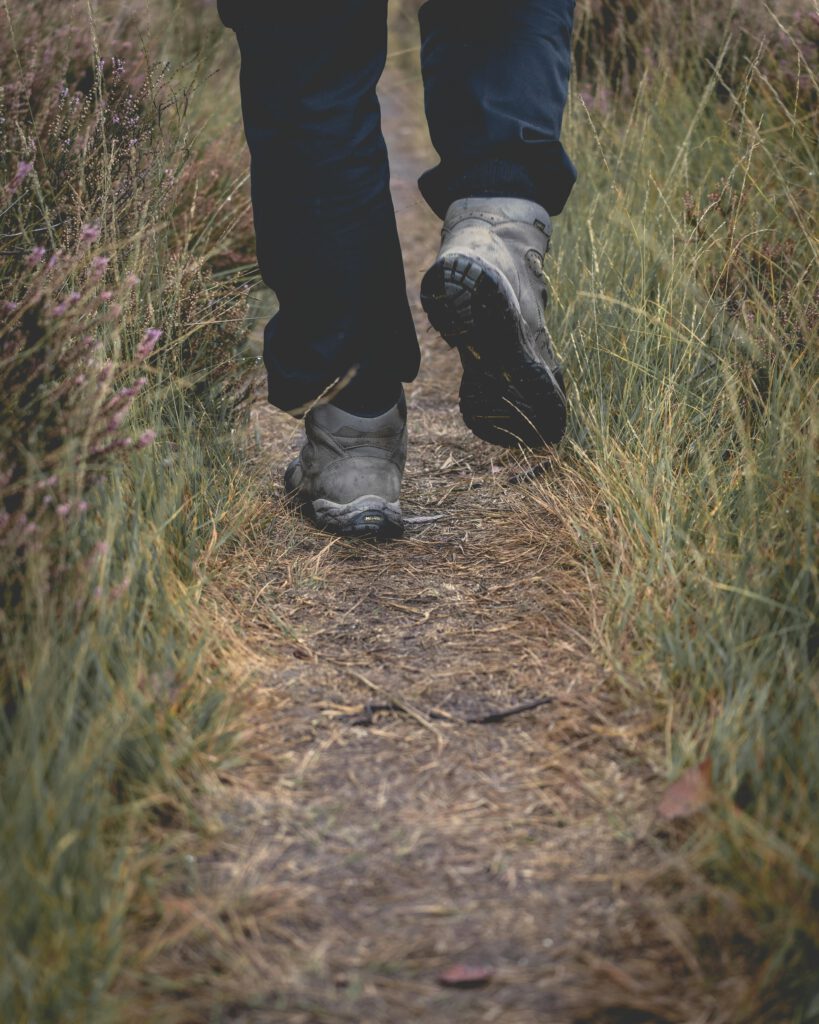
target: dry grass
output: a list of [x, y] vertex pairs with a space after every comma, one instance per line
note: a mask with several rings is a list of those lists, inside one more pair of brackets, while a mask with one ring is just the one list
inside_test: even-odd
[[[362, 545], [318, 533], [283, 507], [278, 479], [243, 537], [213, 564], [207, 600], [242, 638], [253, 680], [240, 750], [244, 764], [226, 774], [212, 805], [224, 828], [210, 852], [192, 851], [195, 864], [153, 926], [161, 937], [140, 965], [134, 1017], [191, 1022], [208, 1019], [314, 1021], [620, 1020], [731, 1020], [699, 974], [694, 939], [668, 909], [657, 885], [661, 832], [655, 814], [663, 721], [650, 705], [626, 706], [599, 656], [605, 611], [584, 545], [569, 520], [594, 514], [598, 496], [565, 461], [496, 453], [467, 434], [456, 409], [457, 361], [428, 332], [416, 307], [425, 347], [422, 375], [408, 393], [413, 439], [404, 500], [405, 513], [441, 516], [410, 528], [406, 540], [389, 546]], [[403, 73], [392, 71], [385, 90], [384, 107], [404, 132], [393, 143], [395, 187], [412, 295], [436, 239], [435, 221], [418, 205], [402, 201], [424, 153], [416, 130], [417, 94], [405, 91]], [[299, 444], [298, 428], [283, 415], [261, 406], [253, 414], [245, 471], [256, 479], [277, 471]], [[491, 964], [496, 975], [487, 989], [452, 992], [436, 983], [438, 972], [458, 959]], [[457, 720], [547, 695], [552, 703], [495, 725], [465, 725]], [[352, 722], [373, 699], [402, 708], [376, 713], [369, 728]], [[741, 966], [726, 959], [726, 987], [742, 987]], [[693, 978], [684, 1008], [673, 991], [682, 977]], [[167, 984], [177, 999], [168, 1007]]]
[[[655, 808], [669, 770], [704, 753], [703, 718], [657, 653], [673, 650], [671, 604], [689, 585], [650, 559], [672, 543], [662, 516], [669, 508], [654, 478], [663, 443], [672, 443], [670, 393], [656, 409], [639, 399], [630, 414], [645, 441], [632, 457], [625, 439], [629, 419], [605, 415], [609, 386], [637, 399], [663, 375], [653, 329], [683, 317], [658, 310], [651, 283], [664, 266], [649, 210], [621, 184], [638, 180], [616, 146], [595, 163], [631, 213], [599, 212], [585, 237], [588, 200], [558, 230], [553, 290], [563, 345], [578, 381], [572, 442], [531, 480], [521, 479], [527, 460], [493, 453], [466, 435], [453, 405], [458, 367], [433, 338], [426, 334], [424, 370], [409, 394], [413, 439], [405, 499], [408, 514], [441, 514], [390, 548], [363, 546], [317, 534], [272, 499], [214, 575], [211, 598], [245, 636], [257, 665], [244, 766], [216, 804], [227, 829], [225, 839], [188, 895], [203, 912], [216, 901], [223, 929], [209, 925], [159, 955], [162, 976], [180, 979], [179, 1020], [201, 1020], [206, 1006], [239, 1021], [515, 1020], [731, 1022], [791, 1019], [806, 983], [804, 945], [787, 936], [786, 886], [749, 901], [742, 874], [729, 878], [722, 822], [738, 820], [730, 787], [698, 827], [659, 822]], [[419, 104], [408, 55], [393, 62], [384, 96], [385, 124], [401, 128], [393, 146], [396, 197], [413, 299], [418, 277], [430, 259], [437, 226], [416, 200], [411, 182], [425, 159], [417, 130]], [[685, 275], [705, 283], [719, 323], [720, 303], [756, 279], [742, 276], [755, 259], [701, 225], [702, 262], [672, 264], [668, 294], [691, 298]], [[247, 456], [248, 473], [275, 474], [299, 442], [291, 421], [259, 407]], [[436, 973], [454, 960], [486, 961], [497, 971], [488, 989], [452, 993], [436, 984]], [[624, 129], [596, 96], [588, 132], [575, 128], [575, 152], [595, 153]], [[639, 107], [628, 130], [644, 142], [632, 158], [649, 177], [667, 143], [651, 136], [649, 112]], [[493, 727], [450, 721], [546, 694], [552, 703]], [[622, 239], [645, 260], [657, 253], [658, 269], [621, 281], [622, 296], [607, 292], [624, 258], [613, 254]], [[619, 328], [609, 306], [632, 313], [628, 295], [642, 303], [631, 336], [632, 362], [618, 362]], [[743, 723], [730, 734], [730, 716], [714, 732], [720, 772], [741, 747]], [[697, 121], [696, 101], [669, 86], [669, 101], [684, 127]], [[372, 699], [401, 708], [377, 713], [369, 729], [351, 723]], [[730, 551], [725, 533], [708, 539], [711, 554]], [[788, 321], [798, 333], [808, 321], [808, 305]], [[786, 942], [796, 954], [789, 967], [775, 959]], [[731, 158], [725, 141], [714, 145], [715, 165]], [[707, 692], [710, 676], [700, 663], [697, 692]], [[198, 989], [190, 984], [190, 962], [203, 968]], [[720, 723], [718, 698], [710, 696], [710, 719]], [[709, 626], [699, 623], [696, 642], [709, 643]], [[163, 1002], [142, 986], [154, 1013]], [[760, 907], [778, 923], [761, 928]], [[596, 225], [611, 227], [600, 246]]]
[[[94, 4], [94, 21], [83, 2], [54, 5], [9, 1], [0, 6], [0, 62], [5, 76], [0, 102], [0, 270], [3, 304], [0, 322], [0, 371], [4, 404], [0, 453], [0, 901], [0, 1018], [7, 1022], [116, 1020], [110, 989], [130, 951], [123, 941], [123, 921], [161, 859], [160, 840], [201, 824], [200, 793], [230, 739], [229, 693], [240, 675], [224, 663], [224, 641], [198, 606], [199, 565], [252, 504], [251, 494], [236, 495], [230, 431], [243, 397], [241, 342], [244, 292], [237, 282], [214, 277], [212, 252], [231, 248], [246, 209], [233, 214], [224, 172], [215, 178], [199, 144], [193, 67], [167, 69], [153, 61], [151, 30], [170, 35], [175, 18], [166, 11], [126, 11], [121, 4]], [[197, 36], [202, 63], [211, 52], [205, 28]]]
[[[241, 433], [188, 400], [204, 378], [184, 374], [185, 345], [202, 325], [219, 353], [218, 324], [243, 316], [230, 277], [250, 245], [244, 183], [219, 169], [236, 136], [236, 102], [223, 99], [233, 60], [226, 37], [184, 3], [162, 14], [150, 53], [195, 59], [220, 45], [222, 75], [188, 97], [198, 116], [174, 139], [188, 159], [173, 216], [153, 232], [169, 249], [137, 245], [149, 273], [125, 340], [137, 341], [147, 311], [172, 325], [160, 389], [137, 412], [165, 430], [165, 446], [130, 461], [104, 494], [92, 524], [112, 541], [104, 582], [110, 590], [129, 566], [139, 584], [74, 629], [75, 594], [88, 591], [81, 576], [55, 595], [49, 644], [19, 646], [17, 662], [53, 684], [59, 658], [103, 700], [60, 780], [28, 770], [38, 759], [17, 756], [25, 777], [48, 801], [17, 790], [18, 804], [57, 826], [13, 861], [43, 897], [38, 946], [10, 943], [0, 996], [19, 1009], [20, 965], [28, 970], [28, 1007], [9, 1019], [269, 1023], [453, 1021], [725, 1024], [796, 1021], [810, 988], [815, 775], [807, 742], [795, 766], [784, 757], [815, 710], [802, 676], [806, 631], [815, 570], [809, 563], [811, 475], [806, 452], [816, 402], [803, 370], [815, 359], [810, 274], [799, 269], [816, 247], [807, 213], [810, 112], [791, 102], [775, 129], [751, 129], [755, 100], [777, 104], [791, 86], [760, 62], [749, 80], [738, 50], [720, 90], [753, 80], [737, 105], [711, 109], [695, 89], [711, 35], [681, 83], [673, 59], [631, 79], [628, 109], [604, 74], [572, 102], [566, 134], [584, 173], [573, 204], [558, 224], [552, 273], [553, 322], [575, 383], [569, 442], [552, 458], [494, 453], [467, 434], [456, 409], [457, 361], [425, 327], [416, 286], [433, 253], [439, 224], [418, 200], [413, 180], [427, 160], [412, 53], [391, 60], [383, 97], [409, 281], [426, 359], [409, 396], [412, 442], [404, 505], [414, 522], [402, 543], [371, 547], [320, 534], [284, 507], [278, 475], [299, 442], [296, 424], [259, 404]], [[660, 822], [655, 808], [669, 775], [710, 752], [715, 758], [715, 805], [695, 823]], [[493, 982], [474, 991], [441, 988], [437, 972], [462, 959], [492, 966]], [[766, 502], [741, 503], [753, 477], [803, 524], [789, 534]], [[464, 719], [545, 696], [550, 702], [496, 724], [467, 724]], [[634, 28], [633, 48], [668, 7], [659, 1]], [[70, 892], [48, 874], [68, 848]], [[99, 539], [93, 531], [63, 536], [60, 552]], [[741, 558], [766, 527], [765, 560]], [[44, 750], [68, 750], [57, 718]], [[788, 225], [784, 245], [769, 233], [774, 212]], [[779, 602], [788, 620], [760, 616], [765, 600]], [[356, 725], [371, 701], [391, 706]], [[2, 836], [26, 844], [25, 830], [8, 826]], [[252, 308], [261, 323], [268, 299], [258, 295]], [[135, 239], [110, 236], [119, 254]], [[5, 893], [25, 891], [8, 872]], [[766, 393], [759, 362], [773, 368]]]
[[[233, 775], [220, 803], [226, 832], [217, 864], [197, 856], [198, 881], [186, 896], [211, 921], [207, 908], [225, 908], [224, 928], [198, 928], [190, 941], [168, 948], [159, 973], [176, 977], [188, 997], [179, 1019], [198, 1020], [204, 1006], [234, 1004], [234, 1020], [265, 1021], [273, 1006], [286, 1020], [482, 1019], [484, 1013], [513, 1013], [521, 1023], [564, 1011], [582, 992], [583, 959], [604, 971], [608, 950], [588, 937], [610, 929], [651, 858], [651, 810], [646, 805], [646, 783], [653, 776], [640, 741], [659, 724], [642, 710], [624, 711], [592, 655], [595, 602], [559, 510], [505, 482], [523, 466], [508, 457], [500, 464], [465, 434], [447, 397], [409, 404], [419, 432], [406, 507], [446, 508], [444, 520], [417, 528], [405, 542], [387, 547], [363, 546], [324, 536], [286, 516], [278, 502], [218, 575], [216, 602], [232, 613], [263, 662], [257, 669], [248, 766]], [[498, 975], [488, 991], [454, 994], [438, 987], [435, 974], [455, 958], [490, 962]], [[430, 711], [460, 717], [546, 695], [553, 703], [499, 725], [461, 725], [430, 717]], [[349, 721], [375, 694], [403, 703], [410, 713], [380, 712], [369, 729]], [[276, 413], [265, 415], [276, 434], [263, 433], [262, 465], [280, 448], [291, 425]], [[204, 957], [211, 981], [192, 986], [191, 959]], [[639, 982], [640, 999], [647, 1004], [662, 997]], [[670, 957], [668, 941], [655, 945], [652, 956]], [[430, 352], [429, 375], [441, 369]]]

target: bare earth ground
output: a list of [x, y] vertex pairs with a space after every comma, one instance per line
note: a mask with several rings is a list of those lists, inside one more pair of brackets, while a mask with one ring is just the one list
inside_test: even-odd
[[[579, 543], [562, 525], [560, 503], [520, 475], [536, 458], [498, 452], [469, 435], [457, 412], [458, 360], [431, 331], [417, 302], [418, 281], [434, 253], [440, 225], [419, 199], [414, 179], [430, 158], [416, 89], [405, 87], [406, 70], [390, 68], [382, 91], [392, 156], [395, 199], [424, 359], [421, 376], [407, 391], [412, 436], [403, 507], [410, 517], [441, 517], [410, 525], [405, 541], [381, 546], [346, 541], [318, 532], [284, 508], [279, 470], [300, 444], [297, 424], [263, 405], [254, 413], [257, 472], [273, 474], [269, 506], [260, 509], [256, 535], [230, 554], [211, 596], [241, 635], [256, 669], [244, 762], [213, 795], [221, 832], [210, 855], [195, 858], [196, 883], [168, 919], [167, 935], [187, 935], [192, 917], [202, 926], [177, 948], [180, 1019], [195, 1021], [388, 1024], [415, 1022], [509, 1022], [705, 1020], [689, 1012], [667, 982], [686, 953], [686, 939], [634, 910], [636, 895], [652, 862], [652, 811], [658, 786], [640, 738], [659, 727], [648, 711], [627, 708], [595, 657], [595, 594], [583, 571]], [[437, 974], [459, 962], [493, 968], [491, 982], [472, 989], [442, 987]], [[462, 720], [540, 698], [550, 702], [495, 723], [471, 724]], [[360, 725], [363, 708], [372, 702], [396, 705]], [[557, 456], [545, 472], [561, 474]]]

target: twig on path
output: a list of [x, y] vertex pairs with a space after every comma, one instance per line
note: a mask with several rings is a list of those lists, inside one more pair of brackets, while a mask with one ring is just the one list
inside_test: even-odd
[[461, 720], [469, 724], [493, 724], [514, 716], [553, 702], [555, 698], [551, 696], [544, 696], [502, 709], [475, 716], [468, 716]]
[[[445, 711], [431, 710], [425, 713], [425, 719], [446, 721], [457, 724], [495, 724], [508, 718], [553, 702], [554, 696], [544, 696], [506, 708], [486, 713], [459, 717]], [[379, 712], [398, 712], [411, 713], [405, 705], [394, 701], [384, 702], [371, 702], [364, 703], [361, 711], [346, 717], [349, 725], [368, 726], [373, 725], [375, 714]]]
[[371, 701], [364, 704], [360, 712], [343, 716], [349, 725], [358, 726], [371, 726], [374, 722], [374, 715], [379, 712], [392, 711], [399, 712], [404, 709], [393, 703], [380, 703]]
[[[440, 749], [444, 744], [444, 738], [439, 729], [435, 727], [424, 713], [410, 704], [397, 698], [383, 687], [377, 684], [355, 669], [345, 666], [339, 666], [374, 692], [382, 695], [387, 698], [386, 703], [390, 710], [396, 710], [407, 714], [435, 735]], [[372, 724], [372, 713], [369, 722], [363, 721], [359, 724]]]

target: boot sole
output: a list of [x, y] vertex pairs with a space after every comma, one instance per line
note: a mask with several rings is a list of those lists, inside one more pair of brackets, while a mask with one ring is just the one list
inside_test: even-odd
[[421, 287], [421, 301], [432, 325], [450, 346], [458, 349], [464, 371], [460, 389], [460, 408], [465, 424], [478, 438], [503, 447], [540, 447], [558, 443], [566, 431], [566, 405], [563, 375], [559, 367], [552, 370], [543, 362], [532, 359], [527, 353], [524, 340], [529, 329], [521, 314], [517, 298], [506, 281], [491, 267], [472, 257], [454, 254], [437, 261], [424, 276]]
[[400, 538], [404, 532], [404, 524], [400, 504], [388, 502], [376, 495], [365, 495], [350, 503], [340, 504], [325, 499], [301, 500], [296, 493], [290, 497], [297, 502], [302, 512], [306, 515], [321, 529], [347, 537], [386, 540]]

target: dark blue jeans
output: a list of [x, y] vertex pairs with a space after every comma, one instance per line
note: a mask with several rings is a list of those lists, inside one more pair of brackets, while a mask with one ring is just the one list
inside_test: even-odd
[[[404, 272], [389, 188], [389, 170], [376, 91], [387, 53], [387, 0], [219, 0], [220, 16], [236, 32], [240, 48], [242, 110], [251, 159], [251, 185], [258, 258], [263, 279], [277, 294], [281, 309], [266, 327], [264, 354], [271, 402], [288, 411], [313, 400], [334, 380], [355, 369], [375, 386], [412, 380], [419, 369], [419, 348], [407, 301]], [[441, 218], [452, 201], [469, 195], [519, 196], [536, 200], [553, 215], [561, 212], [577, 175], [559, 140], [569, 74], [573, 0], [428, 0], [420, 10], [425, 105], [431, 137], [441, 161], [418, 181], [422, 195]]]

